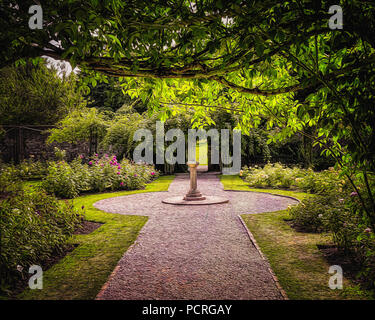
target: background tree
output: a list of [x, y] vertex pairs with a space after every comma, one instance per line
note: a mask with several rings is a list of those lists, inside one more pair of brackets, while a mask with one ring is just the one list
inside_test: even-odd
[[78, 91], [75, 75], [73, 73], [68, 77], [64, 76], [60, 78], [55, 68], [48, 68], [41, 62], [36, 65], [28, 64], [16, 67], [7, 67], [0, 70], [0, 124], [7, 125], [52, 125], [74, 110], [79, 109], [85, 104], [83, 97]]

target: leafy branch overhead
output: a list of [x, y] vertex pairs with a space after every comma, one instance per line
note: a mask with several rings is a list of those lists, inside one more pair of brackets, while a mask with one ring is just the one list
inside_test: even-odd
[[[248, 93], [266, 96], [301, 90], [311, 86], [308, 81], [316, 82], [316, 77], [302, 71], [295, 73], [291, 64], [296, 64], [288, 58], [289, 53], [312, 55], [311, 41], [318, 36], [320, 46], [318, 56], [323, 61], [328, 59], [332, 63], [324, 63], [319, 70], [324, 78], [332, 81], [341, 76], [340, 69], [356, 65], [356, 71], [367, 67], [375, 61], [373, 56], [360, 56], [354, 51], [343, 60], [344, 52], [325, 52], [324, 47], [333, 43], [337, 49], [354, 47], [362, 40], [372, 47], [374, 40], [370, 37], [372, 25], [362, 26], [363, 13], [373, 14], [373, 4], [352, 2], [352, 10], [345, 10], [345, 30], [334, 32], [328, 28], [328, 15], [329, 1], [290, 1], [283, 4], [273, 1], [199, 1], [195, 3], [187, 1], [152, 2], [140, 1], [127, 2], [114, 0], [108, 1], [87, 0], [83, 1], [49, 1], [43, 4], [43, 14], [44, 22], [42, 30], [29, 30], [27, 22], [30, 17], [28, 9], [35, 1], [5, 1], [2, 5], [3, 17], [1, 21], [2, 34], [0, 39], [2, 47], [1, 64], [5, 65], [21, 58], [44, 55], [57, 59], [65, 59], [76, 65], [110, 76], [125, 77], [206, 79], [218, 82], [224, 86]], [[248, 86], [241, 78], [248, 79], [260, 73], [270, 72], [279, 67], [288, 70], [287, 74], [277, 81], [259, 86]], [[285, 58], [274, 61], [275, 56]]]

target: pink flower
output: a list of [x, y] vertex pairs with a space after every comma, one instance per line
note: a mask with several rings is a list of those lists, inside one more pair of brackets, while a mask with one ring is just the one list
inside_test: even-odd
[[117, 175], [120, 175], [121, 173], [122, 172], [117, 172]]
[[371, 232], [371, 228], [367, 228], [363, 231], [366, 233], [370, 233]]
[[355, 191], [351, 193], [350, 196], [353, 197], [358, 195], [359, 194]]
[[91, 161], [90, 160], [88, 164], [91, 165], [94, 163]]
[[78, 156], [82, 159], [84, 158], [84, 155], [83, 156], [82, 154]]
[[98, 157], [98, 154], [96, 152], [95, 157]]
[[125, 184], [122, 182], [121, 181], [120, 186], [123, 186]]
[[137, 177], [139, 175], [135, 174], [134, 173], [134, 177]]
[[121, 169], [121, 166], [120, 165], [116, 168]]
[[342, 203], [344, 202], [344, 199], [340, 198], [342, 199], [339, 199], [339, 202]]
[[155, 174], [155, 172], [151, 172], [151, 175], [154, 176]]

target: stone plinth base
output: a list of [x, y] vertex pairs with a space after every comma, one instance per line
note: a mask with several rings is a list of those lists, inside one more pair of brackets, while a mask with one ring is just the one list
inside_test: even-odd
[[216, 196], [204, 196], [205, 199], [201, 200], [185, 200], [183, 196], [175, 196], [177, 197], [173, 197], [162, 200], [162, 202], [167, 204], [182, 205], [205, 205], [220, 204], [229, 202], [229, 200], [225, 198]]
[[183, 200], [190, 201], [203, 200], [207, 198], [201, 194], [198, 190], [195, 190], [194, 192], [186, 194], [183, 199]]

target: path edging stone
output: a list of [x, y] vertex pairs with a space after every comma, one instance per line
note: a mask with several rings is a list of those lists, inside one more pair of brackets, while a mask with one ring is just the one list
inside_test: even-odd
[[[98, 294], [96, 295], [95, 300], [102, 300], [101, 298], [108, 287], [111, 281], [116, 275], [117, 274], [120, 267], [119, 261], [123, 258], [121, 257], [116, 266], [109, 276], [108, 277], [104, 284], [102, 286]], [[130, 252], [138, 243], [138, 238], [140, 234], [140, 232], [139, 232], [136, 239], [132, 245], [127, 248], [123, 254], [124, 255], [128, 252]], [[146, 225], [149, 219], [148, 219], [142, 228]]]
[[261, 257], [267, 264], [267, 268], [271, 275], [277, 287], [284, 299], [285, 300], [289, 300], [289, 299], [285, 291], [280, 284], [278, 279], [276, 275], [270, 267], [270, 263], [266, 257], [262, 252], [255, 238], [247, 227], [245, 223], [240, 215], [238, 215], [238, 217], [248, 236], [250, 240], [258, 252]]
[[109, 285], [110, 282], [114, 277], [118, 271], [120, 267], [120, 266], [118, 263], [117, 265], [110, 275], [109, 276], [104, 284], [101, 288], [101, 289], [95, 298], [95, 300], [101, 300], [101, 297]]

